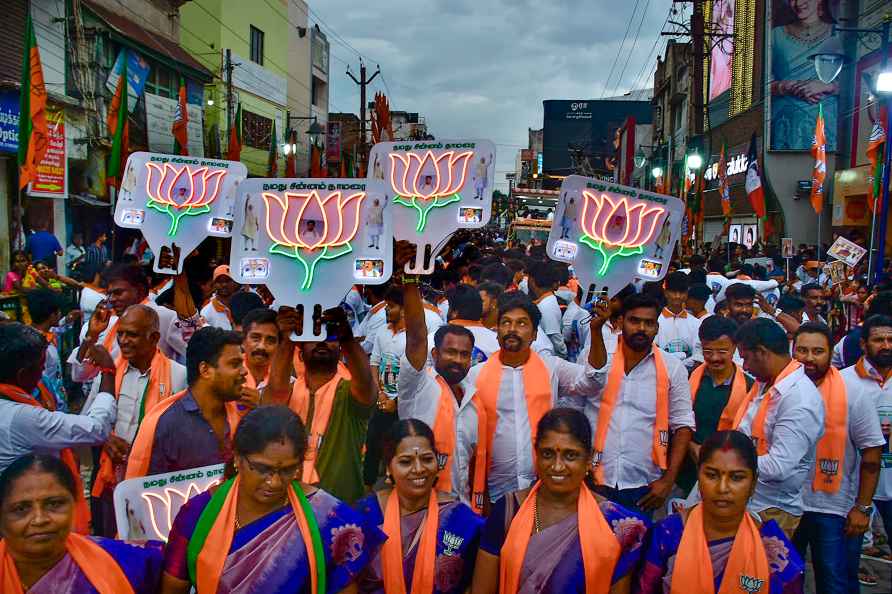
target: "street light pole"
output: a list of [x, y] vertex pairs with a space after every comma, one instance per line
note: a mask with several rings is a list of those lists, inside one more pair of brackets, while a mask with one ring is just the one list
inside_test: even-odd
[[[880, 282], [884, 266], [887, 223], [889, 205], [890, 181], [890, 168], [892, 168], [892, 136], [887, 128], [884, 150], [883, 178], [881, 192], [881, 197], [877, 243], [877, 255], [874, 282]], [[884, 20], [882, 28], [882, 43], [881, 48], [882, 60], [881, 73], [885, 71], [888, 63], [890, 20], [888, 15]], [[892, 113], [892, 93], [887, 93], [883, 100], [887, 107], [887, 113]], [[878, 91], [877, 96], [882, 96]]]

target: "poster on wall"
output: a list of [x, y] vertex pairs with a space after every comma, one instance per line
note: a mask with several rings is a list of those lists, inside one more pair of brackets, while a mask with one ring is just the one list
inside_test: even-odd
[[64, 109], [46, 108], [46, 118], [48, 126], [48, 139], [47, 150], [43, 158], [38, 165], [34, 181], [30, 184], [27, 192], [30, 196], [54, 198], [67, 198], [68, 191], [67, 184], [67, 162], [66, 149], [65, 118]]
[[730, 37], [721, 38], [714, 42], [710, 57], [709, 100], [711, 101], [730, 88], [732, 80], [732, 62], [734, 50], [734, 36], [735, 0], [714, 0], [712, 4], [711, 20], [713, 32]]
[[[145, 97], [148, 144], [150, 151], [164, 153], [173, 153], [174, 145], [174, 139], [171, 128], [178, 105], [177, 100], [146, 92]], [[187, 145], [189, 156], [203, 157], [204, 153], [202, 108], [198, 105], [187, 103], [187, 129], [188, 141]]]
[[771, 0], [771, 71], [770, 150], [808, 151], [811, 147], [820, 103], [823, 108], [826, 138], [826, 151], [836, 151], [839, 81], [827, 84], [819, 80], [811, 57], [822, 43], [831, 36], [833, 26], [838, 20], [843, 0], [802, 0], [795, 2], [784, 0]]
[[106, 88], [111, 94], [115, 93], [120, 79], [125, 52], [127, 56], [128, 100], [129, 112], [134, 113], [139, 98], [142, 94], [150, 71], [150, 64], [136, 51], [122, 48], [119, 52], [115, 62], [110, 71], [106, 83]]
[[748, 249], [752, 249], [758, 239], [758, 227], [756, 224], [742, 225], [742, 242]]
[[729, 242], [738, 244], [741, 243], [742, 231], [742, 226], [739, 224], [729, 225], [728, 240]]

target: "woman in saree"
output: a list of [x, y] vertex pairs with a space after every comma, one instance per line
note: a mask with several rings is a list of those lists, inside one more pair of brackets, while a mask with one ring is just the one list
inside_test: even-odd
[[240, 422], [233, 441], [236, 475], [211, 492], [202, 493], [189, 500], [178, 513], [171, 530], [165, 553], [162, 592], [166, 594], [185, 594], [194, 586], [198, 594], [261, 592], [271, 594], [355, 592], [355, 577], [366, 566], [384, 537], [377, 528], [365, 526], [361, 517], [351, 508], [322, 490], [297, 482], [307, 447], [306, 430], [299, 417], [285, 406], [269, 406], [252, 410]]
[[582, 412], [567, 408], [555, 408], [544, 415], [538, 424], [535, 437], [535, 465], [539, 480], [532, 488], [508, 494], [495, 503], [483, 530], [471, 592], [475, 594], [507, 594], [596, 593], [625, 594], [630, 593], [631, 575], [640, 557], [647, 526], [644, 518], [593, 493], [585, 483], [592, 456], [592, 433], [590, 424]]
[[439, 467], [433, 432], [428, 425], [418, 419], [404, 419], [393, 425], [383, 448], [384, 460], [391, 489], [380, 491], [357, 502], [357, 508], [367, 517], [367, 523], [381, 527], [388, 539], [360, 579], [359, 591], [365, 593], [407, 594], [456, 594], [466, 591], [471, 582], [483, 520], [466, 505], [435, 489]]
[[143, 547], [103, 538], [91, 538], [73, 533], [76, 485], [74, 478], [66, 465], [56, 456], [29, 454], [16, 460], [0, 474], [0, 589], [3, 594], [138, 594], [154, 594], [160, 582], [162, 557], [161, 543], [148, 543]]
[[762, 594], [799, 594], [803, 593], [804, 563], [792, 544], [773, 520], [763, 523], [745, 508], [755, 489], [758, 465], [756, 451], [750, 438], [738, 431], [718, 431], [705, 440], [699, 454], [698, 477], [701, 502], [693, 507], [669, 516], [653, 527], [651, 540], [645, 555], [645, 564], [639, 576], [638, 590], [642, 594], [710, 594], [730, 592], [758, 592]]

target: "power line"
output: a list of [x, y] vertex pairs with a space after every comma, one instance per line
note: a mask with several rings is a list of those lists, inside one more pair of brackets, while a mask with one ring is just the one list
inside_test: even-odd
[[642, 11], [637, 30], [630, 50], [626, 55], [626, 60], [622, 68], [618, 74], [616, 84], [612, 95], [616, 95], [619, 89], [623, 79], [623, 75], [626, 71], [632, 54], [637, 46], [637, 42], [642, 28], [643, 22], [646, 16], [651, 0], [647, 0]]
[[608, 88], [619, 58], [632, 25], [640, 0], [636, 0], [632, 14], [630, 15], [626, 30], [623, 37], [620, 47], [615, 57], [606, 81], [605, 82], [605, 86], [602, 90], [601, 98], [603, 98], [606, 93], [606, 89]]
[[[639, 72], [634, 81], [632, 88], [637, 88], [646, 70], [652, 59], [661, 39], [663, 39], [662, 32], [665, 28], [672, 14], [673, 7], [671, 4], [663, 24], [660, 29], [660, 33], [656, 37], [653, 45], [648, 55], [645, 59]], [[668, 42], [665, 38], [664, 42]]]

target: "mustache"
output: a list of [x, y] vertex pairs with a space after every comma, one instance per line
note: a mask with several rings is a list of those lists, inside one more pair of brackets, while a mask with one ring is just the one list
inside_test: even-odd
[[269, 354], [265, 351], [261, 350], [255, 350], [251, 352], [251, 356], [254, 357], [269, 358]]

